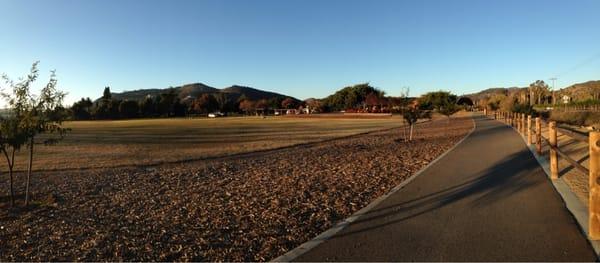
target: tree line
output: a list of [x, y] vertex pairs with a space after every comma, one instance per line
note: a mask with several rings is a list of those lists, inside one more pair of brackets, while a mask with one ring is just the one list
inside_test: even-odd
[[223, 93], [208, 93], [202, 94], [196, 98], [188, 98], [181, 100], [174, 88], [156, 96], [148, 96], [141, 100], [117, 99], [113, 97], [109, 87], [105, 88], [102, 97], [95, 101], [85, 97], [74, 103], [67, 111], [72, 120], [97, 120], [165, 117], [176, 117], [206, 115], [213, 112], [247, 114], [267, 114], [282, 109], [294, 109], [304, 113], [322, 113], [343, 111], [348, 112], [377, 113], [400, 113], [407, 102], [415, 99], [404, 96], [396, 97], [386, 96], [384, 91], [371, 86], [366, 83], [346, 87], [323, 99], [308, 99], [303, 102], [290, 97], [278, 96], [265, 99], [252, 100], [243, 95], [234, 98]]
[[476, 102], [478, 108], [482, 109], [486, 109], [494, 111], [499, 110], [516, 112], [530, 114], [536, 114], [534, 110], [534, 106], [539, 105], [552, 105], [558, 103], [556, 92], [553, 92], [548, 85], [542, 80], [536, 80], [529, 85], [529, 87], [517, 90], [512, 92], [506, 91], [499, 92], [492, 94], [480, 99]]
[[106, 87], [101, 98], [93, 102], [90, 98], [83, 98], [72, 105], [68, 110], [69, 114], [73, 120], [93, 120], [142, 118], [165, 117], [178, 117], [202, 115], [213, 112], [232, 113], [251, 113], [258, 110], [271, 109], [289, 109], [296, 108], [304, 104], [294, 98], [279, 96], [267, 99], [251, 100], [244, 95], [234, 98], [223, 93], [208, 93], [202, 94], [196, 98], [180, 99], [174, 88], [172, 88], [157, 96], [148, 96], [141, 100], [118, 99], [113, 97], [110, 90], [110, 87]]

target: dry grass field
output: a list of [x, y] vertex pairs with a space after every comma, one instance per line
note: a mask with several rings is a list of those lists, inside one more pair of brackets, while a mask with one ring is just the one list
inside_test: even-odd
[[[265, 261], [277, 257], [312, 238], [352, 214], [406, 179], [462, 139], [474, 126], [471, 118], [463, 115], [449, 122], [444, 119], [419, 124], [414, 142], [404, 142], [401, 129], [397, 128], [322, 142], [242, 155], [143, 167], [138, 166], [43, 172], [37, 173], [32, 183], [34, 205], [26, 209], [8, 209], [8, 197], [0, 197], [0, 261]], [[106, 145], [103, 153], [109, 156], [110, 148], [123, 144], [154, 151], [145, 154], [162, 158], [180, 148], [186, 149], [186, 140], [194, 141], [188, 149], [206, 147], [219, 153], [218, 144], [229, 145], [240, 151], [252, 150], [234, 144], [252, 145], [255, 140], [269, 148], [283, 140], [289, 143], [325, 138], [398, 125], [399, 119], [361, 121], [347, 120], [250, 119], [191, 120], [162, 120], [117, 122], [77, 123], [69, 143], [79, 136], [79, 145]], [[18, 205], [22, 204], [23, 176], [17, 176]], [[8, 189], [6, 173], [0, 175], [0, 189]], [[124, 147], [118, 149], [125, 158], [137, 158]], [[84, 128], [95, 129], [104, 123], [101, 133], [117, 135], [104, 137], [99, 132], [91, 130], [86, 133]], [[171, 131], [176, 124], [181, 128], [177, 132]], [[197, 154], [215, 154], [198, 150]], [[108, 161], [97, 158], [107, 165], [112, 165]], [[184, 137], [192, 132], [200, 135]], [[150, 131], [161, 135], [152, 137]], [[163, 127], [156, 123], [170, 123]], [[122, 162], [114, 156], [113, 162]]]
[[[154, 119], [111, 121], [87, 121], [67, 122], [66, 127], [73, 129], [62, 142], [54, 146], [38, 146], [36, 150], [34, 170], [51, 170], [116, 167], [120, 166], [145, 165], [200, 159], [289, 146], [299, 144], [319, 141], [377, 130], [402, 126], [403, 121], [401, 117], [357, 118], [341, 118], [336, 115], [317, 118], [262, 117], [237, 117], [210, 119]], [[17, 166], [17, 170], [23, 170], [26, 163], [26, 152], [21, 152]]]

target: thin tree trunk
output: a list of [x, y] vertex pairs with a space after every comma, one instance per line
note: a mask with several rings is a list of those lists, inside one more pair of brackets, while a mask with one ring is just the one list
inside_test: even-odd
[[9, 172], [10, 184], [10, 197], [11, 207], [14, 207], [15, 203], [14, 193], [13, 180], [14, 182], [13, 175], [13, 165], [12, 165], [14, 161], [14, 150], [13, 148], [12, 157], [13, 155], [12, 162], [6, 150], [3, 150], [3, 151], [8, 163]]
[[407, 141], [407, 131], [406, 133], [407, 127], [403, 125], [402, 129], [403, 133], [403, 137], [404, 141]]
[[28, 206], [30, 197], [29, 195], [30, 191], [30, 183], [32, 168], [33, 157], [34, 143], [34, 137], [31, 137], [30, 139], [29, 152], [29, 159], [27, 175], [26, 184], [25, 202], [25, 206]]
[[413, 136], [414, 124], [411, 124], [410, 126], [410, 130], [409, 141], [412, 141]]

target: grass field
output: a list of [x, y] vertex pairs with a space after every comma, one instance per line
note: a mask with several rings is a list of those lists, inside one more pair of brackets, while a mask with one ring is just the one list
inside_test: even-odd
[[[275, 148], [297, 144], [317, 141], [382, 129], [401, 126], [403, 121], [399, 116], [383, 118], [341, 118], [337, 117], [325, 118], [253, 117], [237, 117], [210, 119], [153, 119], [114, 121], [87, 121], [69, 122], [64, 125], [72, 129], [65, 139], [55, 146], [37, 146], [33, 170], [47, 170], [110, 167], [132, 165], [145, 165], [226, 155]], [[26, 152], [20, 152], [16, 169], [23, 170], [26, 163]]]

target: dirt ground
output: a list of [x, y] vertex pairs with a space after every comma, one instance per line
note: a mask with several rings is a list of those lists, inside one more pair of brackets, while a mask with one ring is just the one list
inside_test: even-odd
[[[474, 127], [470, 117], [456, 117], [449, 122], [442, 120], [419, 124], [414, 142], [405, 142], [400, 128], [340, 139], [282, 149], [207, 160], [149, 166], [45, 172], [37, 174], [33, 184], [35, 205], [28, 210], [8, 208], [8, 197], [0, 197], [0, 261], [263, 261], [272, 259], [314, 237], [382, 195], [433, 160], [460, 140]], [[0, 189], [7, 189], [6, 175], [1, 176]], [[23, 192], [22, 181], [18, 181], [18, 193]]]

